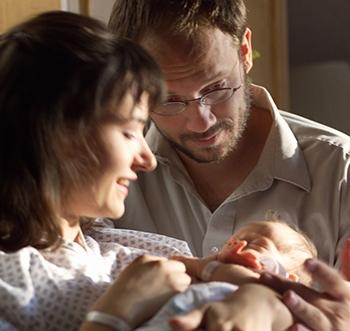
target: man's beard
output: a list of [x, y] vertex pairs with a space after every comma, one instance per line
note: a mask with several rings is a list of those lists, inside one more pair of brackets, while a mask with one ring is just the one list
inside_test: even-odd
[[[251, 97], [250, 92], [249, 84], [245, 76], [245, 81], [242, 87], [244, 90], [244, 96], [243, 101], [239, 108], [234, 110], [235, 111], [239, 112], [239, 116], [235, 122], [230, 119], [224, 119], [220, 120], [211, 127], [204, 133], [193, 133], [181, 135], [179, 139], [180, 144], [169, 137], [157, 127], [159, 131], [174, 149], [181, 152], [194, 161], [201, 163], [219, 162], [225, 159], [235, 151], [245, 131], [250, 114]], [[224, 141], [219, 146], [215, 146], [203, 148], [200, 149], [200, 152], [193, 150], [195, 149], [186, 147], [186, 141], [193, 141], [210, 137], [221, 132], [225, 132], [226, 134]]]

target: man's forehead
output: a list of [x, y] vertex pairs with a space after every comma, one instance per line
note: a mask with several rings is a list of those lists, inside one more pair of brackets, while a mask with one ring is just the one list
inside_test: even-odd
[[[218, 29], [214, 29], [200, 33], [197, 40], [194, 35], [190, 38], [177, 35], [173, 37], [154, 36], [144, 40], [143, 45], [152, 55], [160, 66], [168, 86], [168, 93], [173, 94], [184, 93], [203, 88], [217, 79], [221, 79], [228, 75], [239, 61], [239, 57], [237, 48], [233, 43], [231, 36], [224, 34]], [[213, 34], [209, 33], [213, 30]]]
[[211, 54], [223, 54], [237, 50], [238, 52], [238, 47], [234, 42], [231, 36], [215, 28], [203, 28], [189, 36], [182, 34], [169, 34], [169, 35], [157, 33], [152, 34], [148, 34], [142, 39], [141, 43], [161, 65], [163, 61], [166, 62], [170, 59], [174, 62], [182, 62], [186, 59], [194, 61], [199, 61], [204, 59]]

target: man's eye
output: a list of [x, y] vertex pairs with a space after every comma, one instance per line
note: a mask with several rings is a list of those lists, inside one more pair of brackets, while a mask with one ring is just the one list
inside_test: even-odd
[[166, 100], [166, 102], [178, 102], [182, 100], [178, 97], [174, 96], [169, 96]]
[[226, 81], [221, 81], [219, 82], [218, 82], [214, 84], [207, 87], [203, 92], [203, 93], [207, 93], [212, 91], [218, 89], [226, 87]]

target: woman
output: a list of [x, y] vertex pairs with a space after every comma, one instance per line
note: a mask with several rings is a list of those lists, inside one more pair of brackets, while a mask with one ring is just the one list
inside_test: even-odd
[[[127, 41], [116, 41], [97, 20], [69, 13], [54, 12], [41, 15], [18, 26], [2, 36], [0, 42], [0, 295], [0, 330], [78, 330], [88, 310], [125, 266], [138, 256], [148, 253], [153, 255], [190, 254], [187, 246], [182, 242], [161, 236], [108, 229], [104, 220], [97, 221], [92, 224], [91, 220], [99, 216], [118, 218], [122, 215], [129, 182], [136, 179], [138, 170], [151, 171], [157, 164], [143, 137], [143, 130], [149, 111], [161, 97], [163, 90], [160, 73], [151, 58], [137, 46]], [[108, 293], [113, 294], [113, 313], [134, 327], [153, 314], [169, 296], [186, 288], [191, 281], [182, 263], [158, 257], [145, 256], [138, 259], [126, 269]], [[99, 325], [89, 321], [93, 329], [98, 330]], [[96, 305], [107, 300], [104, 296]]]

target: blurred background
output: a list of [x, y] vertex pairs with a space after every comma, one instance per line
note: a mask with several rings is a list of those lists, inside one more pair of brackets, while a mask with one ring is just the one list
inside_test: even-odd
[[[350, 0], [247, 0], [249, 26], [253, 31], [253, 46], [260, 56], [255, 60], [251, 76], [255, 83], [265, 86], [271, 93], [280, 109], [290, 111], [333, 127], [346, 133], [350, 134], [350, 107], [347, 102], [350, 94]], [[89, 15], [107, 22], [114, 0], [0, 0], [0, 33], [17, 23], [35, 14], [49, 10], [66, 10]]]

